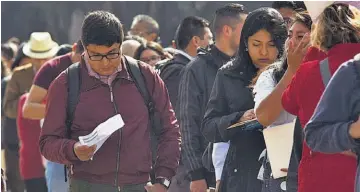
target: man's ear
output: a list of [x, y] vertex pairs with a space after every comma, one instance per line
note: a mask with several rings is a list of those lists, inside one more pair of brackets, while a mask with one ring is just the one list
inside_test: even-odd
[[222, 29], [222, 32], [225, 36], [230, 37], [232, 33], [232, 28], [230, 26], [226, 25], [224, 25]]
[[201, 41], [200, 37], [196, 36], [193, 36], [191, 40], [192, 44], [197, 47], [201, 46], [200, 45], [200, 41]]
[[77, 43], [74, 43], [72, 46], [72, 52], [76, 52], [77, 47]]

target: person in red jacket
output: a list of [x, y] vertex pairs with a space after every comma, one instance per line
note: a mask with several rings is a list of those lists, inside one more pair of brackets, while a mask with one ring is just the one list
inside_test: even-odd
[[[345, 4], [333, 4], [325, 8], [325, 9], [320, 15], [311, 36], [311, 44], [327, 53], [326, 57], [328, 60], [330, 73], [333, 74], [341, 64], [350, 59], [360, 52], [360, 39], [359, 28], [355, 27], [357, 17], [353, 7]], [[299, 167], [298, 176], [299, 192], [353, 192], [354, 180], [356, 168], [356, 159], [349, 153], [345, 152], [341, 154], [325, 154], [312, 152], [304, 142], [303, 147], [302, 158]], [[325, 88], [320, 71], [320, 63], [325, 57], [320, 55], [316, 60], [303, 63], [300, 67], [282, 96], [282, 104], [285, 110], [294, 115], [298, 116], [303, 128], [311, 117]]]
[[[68, 97], [68, 89], [70, 85], [66, 71], [62, 72], [51, 84], [47, 97], [44, 123], [41, 132], [39, 141], [41, 154], [50, 161], [71, 166], [69, 178], [69, 191], [74, 192], [122, 191], [145, 192], [145, 186], [147, 191], [166, 192], [176, 171], [180, 157], [180, 130], [169, 97], [165, 84], [153, 69], [143, 62], [139, 62], [139, 69], [144, 78], [144, 83], [154, 104], [153, 108], [157, 113], [162, 125], [158, 140], [155, 166], [152, 168], [152, 156], [150, 130], [151, 123], [149, 111], [143, 96], [138, 90], [137, 81], [130, 68], [131, 62], [136, 63], [132, 58], [123, 56], [121, 49], [124, 34], [120, 20], [112, 13], [105, 11], [95, 11], [89, 13], [83, 21], [81, 39], [85, 50], [77, 69], [81, 81], [79, 92], [78, 102], [74, 111], [71, 127], [67, 121], [66, 113]], [[152, 169], [154, 173], [153, 184], [148, 183]], [[79, 136], [87, 136], [84, 140], [80, 141]], [[94, 139], [100, 139], [94, 142], [100, 145], [93, 144]]]
[[19, 152], [20, 156], [19, 164], [21, 177], [24, 181], [26, 190], [28, 192], [47, 192], [47, 187], [45, 177], [45, 170], [42, 162], [42, 158], [40, 153], [38, 140], [39, 138], [41, 129], [39, 120], [33, 120], [27, 119], [23, 117], [22, 108], [28, 95], [27, 93], [20, 97], [18, 108], [17, 124], [18, 132], [19, 139], [21, 143]]

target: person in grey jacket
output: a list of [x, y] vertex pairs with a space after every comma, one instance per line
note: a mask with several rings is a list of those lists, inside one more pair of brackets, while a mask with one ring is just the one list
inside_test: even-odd
[[264, 139], [261, 131], [257, 130], [243, 130], [236, 128], [229, 130], [228, 127], [238, 122], [254, 119], [255, 115], [253, 110], [254, 104], [252, 91], [249, 86], [258, 72], [271, 64], [284, 53], [284, 44], [287, 37], [286, 25], [280, 13], [274, 9], [270, 8], [260, 8], [250, 13], [245, 21], [241, 35], [239, 49], [236, 59], [223, 66], [217, 73], [208, 104], [202, 126], [202, 134], [211, 142], [225, 142], [230, 141], [230, 145], [224, 166], [219, 191], [224, 192], [260, 192], [262, 184], [257, 178], [261, 164], [257, 159], [265, 147]]
[[358, 163], [355, 188], [355, 192], [360, 192], [360, 133], [360, 107], [359, 103], [360, 93], [360, 54], [354, 57], [357, 60], [351, 60], [341, 65], [337, 72], [333, 76], [328, 85], [311, 119], [305, 128], [305, 141], [312, 150], [327, 153], [338, 153], [350, 150], [356, 154], [358, 158]]

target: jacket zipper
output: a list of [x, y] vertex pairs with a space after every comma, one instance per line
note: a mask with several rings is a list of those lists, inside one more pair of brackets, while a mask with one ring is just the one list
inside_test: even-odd
[[[119, 136], [117, 144], [118, 148], [117, 149], [116, 171], [115, 180], [115, 185], [117, 188], [119, 192], [120, 192], [120, 186], [118, 184], [119, 173], [120, 159], [120, 153], [121, 145], [122, 133], [120, 128], [118, 131], [118, 136]], [[116, 103], [114, 100], [113, 88], [113, 84], [114, 86], [116, 80], [115, 79], [109, 87], [110, 91], [110, 98], [114, 108], [115, 115], [119, 114], [118, 113], [118, 111]]]

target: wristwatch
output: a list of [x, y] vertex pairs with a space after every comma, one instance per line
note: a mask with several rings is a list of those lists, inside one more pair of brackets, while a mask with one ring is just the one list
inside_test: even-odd
[[169, 179], [162, 177], [158, 177], [157, 179], [156, 177], [155, 183], [158, 183], [162, 185], [167, 189], [169, 189], [171, 182]]

